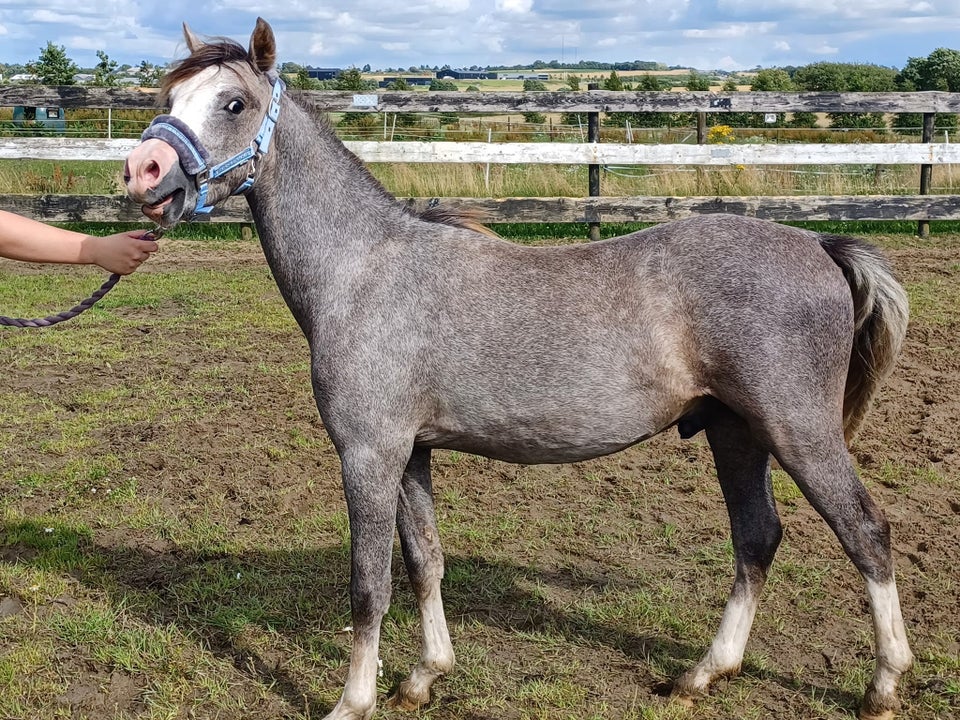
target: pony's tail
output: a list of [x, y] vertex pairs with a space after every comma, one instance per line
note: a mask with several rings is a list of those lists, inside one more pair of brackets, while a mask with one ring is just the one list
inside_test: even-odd
[[879, 387], [892, 371], [906, 335], [909, 316], [909, 304], [906, 292], [894, 276], [887, 260], [875, 247], [855, 238], [835, 235], [821, 235], [820, 240], [823, 247], [842, 270], [851, 288], [854, 306], [855, 331], [845, 390], [843, 410], [844, 435], [848, 445], [855, 436]]

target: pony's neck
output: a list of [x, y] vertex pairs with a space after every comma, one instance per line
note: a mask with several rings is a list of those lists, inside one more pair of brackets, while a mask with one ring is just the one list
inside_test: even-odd
[[[313, 118], [291, 100], [286, 98], [273, 141], [271, 166], [259, 188], [255, 185], [252, 199], [270, 215], [268, 223], [286, 236], [275, 240], [292, 246], [300, 243], [292, 235], [308, 232], [315, 243], [332, 242], [341, 250], [351, 249], [360, 250], [368, 244], [378, 242], [384, 216], [402, 212], [401, 206], [359, 160], [347, 150], [325, 121]], [[259, 202], [266, 194], [270, 202]]]
[[344, 291], [353, 281], [351, 274], [363, 265], [363, 255], [390, 235], [403, 220], [403, 208], [344, 146], [326, 123], [315, 120], [288, 98], [284, 98], [280, 118], [273, 137], [268, 162], [266, 156], [254, 186], [247, 196], [267, 260], [297, 320], [306, 331], [319, 298], [333, 311]]

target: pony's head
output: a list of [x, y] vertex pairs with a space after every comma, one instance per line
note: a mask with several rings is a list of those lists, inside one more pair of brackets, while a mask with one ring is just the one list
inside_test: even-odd
[[259, 17], [247, 50], [232, 40], [201, 41], [184, 23], [184, 36], [190, 55], [175, 66], [162, 80], [160, 101], [170, 109], [168, 115], [158, 116], [143, 134], [143, 141], [127, 158], [124, 174], [128, 194], [133, 201], [141, 203], [143, 213], [159, 225], [168, 228], [197, 213], [209, 212], [212, 207], [231, 195], [246, 191], [254, 182], [262, 156], [267, 152], [279, 110], [283, 84], [274, 71], [276, 52], [274, 35], [268, 23]]

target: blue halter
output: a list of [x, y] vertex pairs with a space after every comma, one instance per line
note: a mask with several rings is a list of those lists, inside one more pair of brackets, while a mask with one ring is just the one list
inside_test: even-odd
[[285, 87], [283, 80], [278, 77], [273, 81], [271, 101], [256, 137], [246, 149], [223, 162], [208, 168], [209, 154], [193, 131], [181, 120], [170, 115], [158, 115], [140, 137], [142, 141], [152, 138], [160, 139], [173, 147], [177, 153], [184, 171], [195, 179], [198, 196], [194, 214], [209, 214], [215, 207], [206, 205], [209, 182], [248, 162], [250, 166], [247, 179], [232, 191], [232, 195], [243, 194], [254, 185], [257, 160], [268, 152], [270, 143], [280, 112], [280, 100]]

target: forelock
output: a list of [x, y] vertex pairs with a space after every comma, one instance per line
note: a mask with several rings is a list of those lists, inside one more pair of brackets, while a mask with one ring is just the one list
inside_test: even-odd
[[246, 63], [254, 73], [258, 72], [248, 52], [242, 45], [228, 38], [217, 38], [215, 41], [203, 44], [198, 50], [176, 64], [166, 73], [161, 82], [160, 95], [160, 102], [164, 105], [168, 104], [170, 89], [187, 79], [212, 66], [220, 66], [230, 63]]

